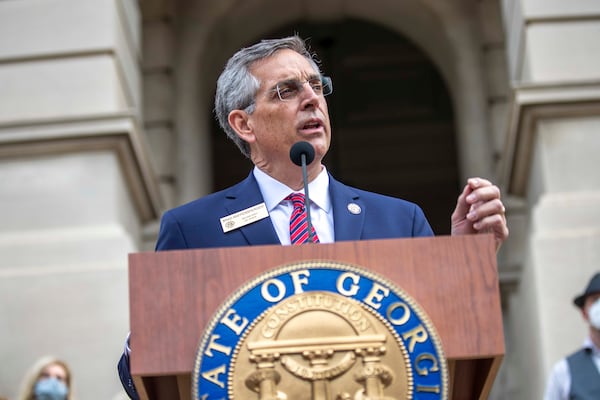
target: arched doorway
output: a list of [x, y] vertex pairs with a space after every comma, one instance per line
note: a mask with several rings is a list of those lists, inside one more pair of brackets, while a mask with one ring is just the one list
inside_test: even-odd
[[[328, 98], [333, 133], [332, 145], [325, 162], [330, 172], [343, 182], [364, 189], [413, 201], [423, 208], [436, 234], [449, 234], [450, 214], [454, 207], [459, 189], [459, 180], [452, 105], [448, 91], [436, 67], [422, 51], [404, 37], [380, 26], [357, 20], [348, 19], [334, 23], [312, 24], [301, 22], [274, 31], [264, 37], [281, 37], [296, 33], [307, 40], [320, 59], [323, 72], [333, 78], [334, 94]], [[225, 136], [215, 123], [213, 128], [214, 190], [231, 185], [247, 175], [252, 166]], [[230, 165], [226, 171], [222, 165]]]

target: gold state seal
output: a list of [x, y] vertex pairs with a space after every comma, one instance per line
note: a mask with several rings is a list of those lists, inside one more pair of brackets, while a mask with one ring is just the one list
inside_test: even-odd
[[338, 400], [447, 399], [447, 371], [439, 340], [425, 314], [409, 296], [390, 282], [359, 267], [332, 262], [304, 262], [278, 268], [262, 275], [233, 295], [216, 314], [206, 331], [199, 347], [193, 377], [194, 399], [283, 400], [287, 399]]

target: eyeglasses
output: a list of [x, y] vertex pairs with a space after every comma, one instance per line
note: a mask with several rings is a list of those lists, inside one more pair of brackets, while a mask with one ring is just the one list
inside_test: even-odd
[[312, 77], [306, 80], [302, 81], [296, 79], [292, 79], [280, 82], [276, 86], [275, 90], [278, 96], [281, 101], [290, 101], [295, 99], [304, 89], [304, 84], [308, 83], [312, 90], [318, 95], [326, 96], [332, 93], [333, 91], [332, 81], [330, 77], [326, 76], [322, 76], [318, 77]]

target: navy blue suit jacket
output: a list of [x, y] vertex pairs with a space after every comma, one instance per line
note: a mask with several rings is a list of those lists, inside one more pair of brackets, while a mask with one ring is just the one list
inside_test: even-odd
[[[165, 212], [162, 218], [156, 250], [165, 250], [279, 244], [279, 240], [270, 218], [266, 218], [226, 233], [222, 229], [219, 219], [264, 202], [257, 182], [252, 172], [246, 179], [233, 186]], [[333, 209], [335, 241], [341, 241], [432, 236], [433, 232], [421, 209], [417, 205], [403, 200], [358, 189], [342, 184], [330, 176], [329, 190]], [[124, 354], [118, 364], [119, 376], [129, 396], [133, 399], [138, 399], [130, 374], [128, 357]], [[360, 206], [360, 212], [355, 214], [348, 209], [349, 203]]]
[[[280, 243], [270, 218], [263, 219], [224, 234], [220, 222], [221, 218], [264, 202], [257, 182], [252, 172], [246, 179], [231, 187], [168, 211], [163, 215], [156, 250], [164, 250], [274, 244]], [[361, 190], [344, 185], [330, 176], [329, 188], [333, 210], [335, 241], [432, 236], [433, 232], [422, 211], [417, 205], [406, 201]], [[360, 213], [354, 214], [349, 211], [348, 205], [353, 203], [360, 207]]]

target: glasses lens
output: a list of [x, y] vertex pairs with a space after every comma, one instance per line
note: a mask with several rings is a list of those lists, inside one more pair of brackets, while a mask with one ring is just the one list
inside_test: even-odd
[[323, 86], [321, 78], [316, 78], [308, 80], [308, 82], [314, 92], [318, 94], [321, 94], [323, 90]]
[[303, 89], [303, 84], [308, 83], [316, 94], [327, 96], [333, 92], [332, 82], [330, 77], [324, 76], [323, 77], [311, 79], [307, 81], [301, 82], [297, 80], [290, 80], [278, 83], [276, 89], [279, 99], [283, 101], [288, 101], [294, 99]]
[[330, 95], [333, 91], [332, 79], [331, 78], [327, 76], [323, 76], [321, 79], [322, 83], [322, 94], [325, 96]]
[[290, 80], [278, 83], [276, 87], [279, 98], [283, 101], [290, 100], [297, 96], [297, 95], [301, 89], [301, 83], [295, 80]]

